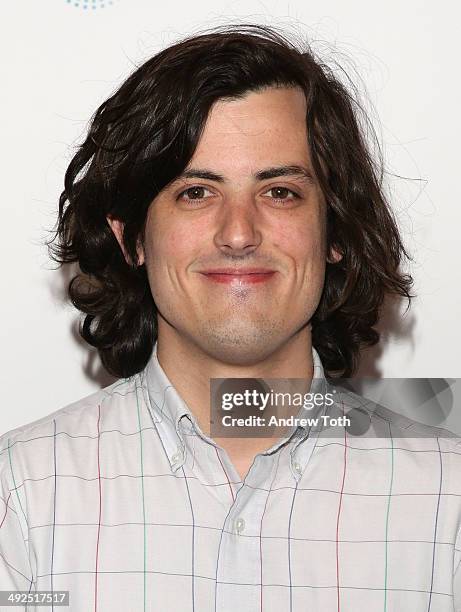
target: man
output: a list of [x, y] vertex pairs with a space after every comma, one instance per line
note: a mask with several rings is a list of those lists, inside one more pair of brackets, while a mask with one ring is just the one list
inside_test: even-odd
[[[418, 430], [415, 423], [369, 412], [379, 439], [353, 438], [346, 427], [298, 425], [278, 437], [211, 435], [211, 379], [304, 379], [309, 389], [330, 389], [327, 379], [356, 372], [361, 348], [379, 341], [374, 326], [387, 293], [410, 298], [411, 279], [398, 270], [405, 251], [380, 184], [378, 168], [369, 151], [352, 95], [308, 49], [300, 49], [269, 28], [239, 26], [192, 37], [162, 51], [139, 68], [96, 112], [87, 136], [66, 172], [53, 255], [61, 263], [78, 262], [81, 271], [69, 285], [71, 301], [86, 314], [81, 335], [99, 350], [103, 365], [120, 380], [95, 394], [2, 436], [0, 447], [3, 517], [0, 529], [0, 586], [5, 590], [69, 592], [71, 610], [194, 612], [225, 611], [460, 611], [461, 461], [457, 438], [401, 434]], [[344, 393], [328, 408], [330, 415], [344, 415], [358, 398]]]

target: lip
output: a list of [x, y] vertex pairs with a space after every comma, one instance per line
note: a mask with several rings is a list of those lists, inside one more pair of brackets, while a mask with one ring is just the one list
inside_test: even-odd
[[266, 274], [275, 272], [276, 271], [267, 268], [257, 267], [251, 267], [236, 269], [238, 268], [218, 268], [201, 271], [202, 274], [229, 274], [235, 276], [239, 275], [258, 274]]
[[253, 268], [255, 269], [248, 269], [236, 271], [235, 270], [225, 271], [212, 271], [202, 272], [201, 274], [211, 281], [222, 283], [249, 283], [251, 284], [265, 282], [269, 280], [274, 276], [275, 272], [274, 270], [260, 269]]

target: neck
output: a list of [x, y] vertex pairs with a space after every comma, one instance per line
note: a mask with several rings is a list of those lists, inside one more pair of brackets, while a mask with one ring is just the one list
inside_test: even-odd
[[[313, 375], [313, 367], [311, 333], [311, 326], [307, 325], [281, 345], [268, 357], [248, 365], [224, 362], [214, 357], [165, 322], [159, 319], [157, 346], [157, 355], [159, 363], [170, 381], [196, 418], [201, 429], [208, 436], [210, 431], [210, 378], [304, 378], [309, 385]], [[248, 448], [269, 447], [267, 438], [246, 438], [240, 442]], [[228, 444], [235, 444], [239, 438], [228, 438]]]

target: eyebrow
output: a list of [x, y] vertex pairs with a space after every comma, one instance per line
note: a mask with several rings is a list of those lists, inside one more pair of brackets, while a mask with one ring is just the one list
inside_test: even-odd
[[[309, 182], [315, 183], [314, 175], [309, 169], [298, 165], [284, 165], [280, 166], [275, 166], [260, 170], [253, 175], [255, 179], [260, 181], [285, 176], [294, 176], [299, 177]], [[185, 178], [197, 178], [215, 181], [221, 183], [225, 183], [226, 181], [225, 177], [212, 171], [206, 169], [190, 168], [180, 174], [177, 178], [177, 180]]]

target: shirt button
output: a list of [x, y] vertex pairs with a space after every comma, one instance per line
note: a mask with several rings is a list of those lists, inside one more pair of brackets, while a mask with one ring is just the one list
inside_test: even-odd
[[301, 465], [297, 462], [295, 462], [293, 466], [295, 471], [299, 474], [303, 473], [302, 472], [302, 468]]
[[178, 451], [178, 452], [174, 454], [171, 458], [172, 463], [175, 464], [179, 463], [182, 459], [183, 457], [182, 452]]
[[235, 529], [238, 534], [242, 533], [244, 530], [245, 526], [245, 522], [243, 518], [237, 518], [235, 522]]

